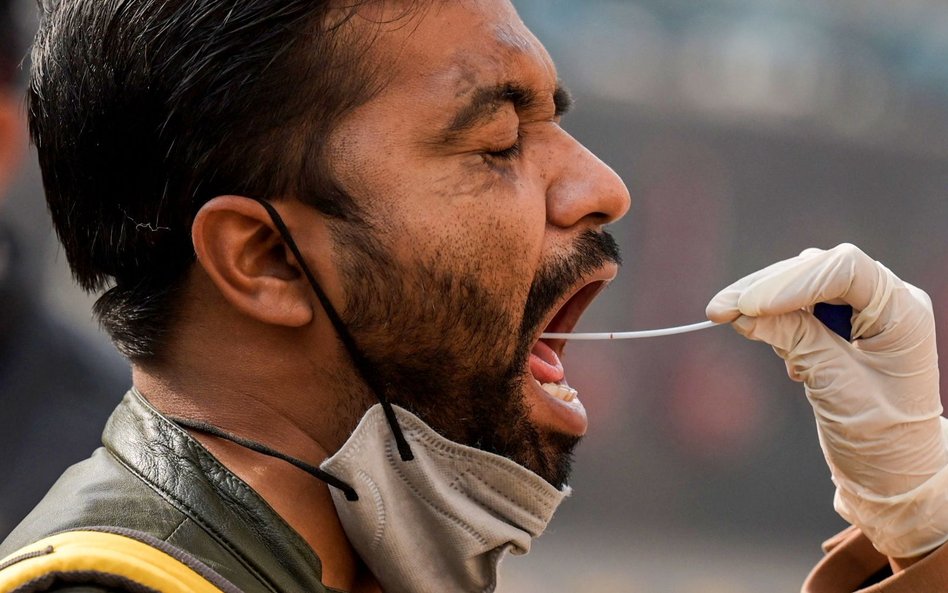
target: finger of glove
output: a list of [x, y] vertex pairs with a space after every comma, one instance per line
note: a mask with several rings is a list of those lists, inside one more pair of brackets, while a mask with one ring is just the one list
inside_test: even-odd
[[825, 382], [832, 380], [833, 373], [817, 373], [817, 371], [826, 370], [828, 366], [838, 366], [840, 359], [849, 356], [847, 351], [848, 343], [827, 328], [808, 311], [798, 310], [780, 315], [764, 317], [756, 317], [740, 316], [732, 325], [738, 333], [750, 339], [764, 342], [772, 346], [774, 350], [786, 363], [788, 375], [794, 381], [805, 382], [810, 386], [822, 388]]
[[[800, 254], [800, 256], [810, 256], [819, 254], [826, 253], [826, 250], [821, 249], [817, 248], [809, 248], [804, 250]], [[847, 304], [844, 300], [837, 298], [832, 299], [828, 299], [825, 301], [820, 301], [827, 304], [836, 305], [843, 305]]]
[[878, 293], [888, 290], [886, 270], [853, 245], [844, 244], [825, 252], [809, 253], [787, 260], [788, 264], [756, 278], [743, 288], [743, 293], [738, 297], [737, 306], [741, 314], [756, 317], [782, 314], [810, 307], [820, 302], [840, 301], [852, 305], [857, 312], [869, 309], [871, 304], [877, 305], [870, 310], [876, 312], [886, 305]]
[[706, 308], [706, 314], [709, 319], [718, 323], [731, 323], [743, 314], [738, 303], [748, 289], [761, 279], [778, 275], [798, 265], [801, 258], [815, 257], [816, 253], [811, 253], [777, 262], [740, 279], [718, 292], [710, 301]]

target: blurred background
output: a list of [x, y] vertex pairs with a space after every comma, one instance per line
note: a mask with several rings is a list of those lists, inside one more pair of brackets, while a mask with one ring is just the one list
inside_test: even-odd
[[[717, 290], [749, 272], [813, 246], [827, 248], [842, 242], [854, 243], [933, 296], [941, 335], [948, 337], [948, 3], [942, 0], [513, 0], [525, 21], [547, 46], [578, 103], [563, 125], [625, 178], [635, 202], [629, 216], [613, 227], [626, 259], [622, 275], [585, 315], [580, 331], [647, 329], [702, 321], [706, 303]], [[572, 495], [529, 556], [506, 561], [499, 591], [513, 593], [553, 590], [715, 593], [796, 591], [820, 553], [819, 543], [845, 526], [832, 509], [833, 488], [818, 446], [812, 416], [800, 386], [788, 381], [782, 362], [764, 345], [746, 342], [726, 327], [698, 333], [643, 341], [572, 344], [565, 358], [571, 384], [579, 389], [590, 416], [591, 430], [577, 452]], [[45, 288], [43, 301], [93, 339], [102, 340], [90, 318], [91, 299], [75, 291], [50, 229], [32, 157], [2, 212], [24, 238]], [[32, 4], [24, 1], [19, 15], [25, 28], [30, 28]]]

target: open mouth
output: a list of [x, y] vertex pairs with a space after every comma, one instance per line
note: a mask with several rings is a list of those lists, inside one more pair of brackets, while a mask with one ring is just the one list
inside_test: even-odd
[[[568, 385], [562, 359], [566, 341], [561, 339], [538, 339], [531, 350], [529, 358], [529, 368], [533, 378], [546, 393], [553, 398], [566, 403], [577, 401], [578, 392]], [[584, 285], [572, 294], [555, 312], [552, 318], [540, 333], [568, 333], [572, 331], [583, 313], [589, 305], [608, 283], [604, 280], [597, 280]]]

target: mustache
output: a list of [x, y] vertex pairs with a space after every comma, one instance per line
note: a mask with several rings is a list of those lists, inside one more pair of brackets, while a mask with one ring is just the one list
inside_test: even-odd
[[549, 312], [574, 285], [587, 275], [609, 263], [621, 265], [622, 261], [619, 247], [614, 238], [608, 231], [600, 231], [586, 230], [578, 237], [570, 254], [562, 256], [540, 269], [530, 288], [521, 325], [520, 332], [524, 338], [533, 334]]

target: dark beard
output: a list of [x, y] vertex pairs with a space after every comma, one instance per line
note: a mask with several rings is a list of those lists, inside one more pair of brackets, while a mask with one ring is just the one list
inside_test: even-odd
[[531, 422], [523, 395], [524, 369], [539, 326], [567, 291], [586, 275], [609, 262], [620, 262], [618, 247], [609, 233], [586, 231], [577, 240], [573, 251], [543, 266], [532, 283], [523, 314], [516, 316], [481, 285], [481, 274], [474, 269], [456, 270], [437, 259], [400, 267], [392, 261], [369, 229], [361, 224], [333, 229], [340, 244], [346, 246], [342, 267], [347, 286], [346, 307], [342, 317], [373, 377], [364, 378], [367, 385], [377, 386], [391, 402], [411, 411], [447, 439], [510, 458], [558, 487], [566, 482], [571, 471], [572, 453], [580, 437], [542, 432]]

